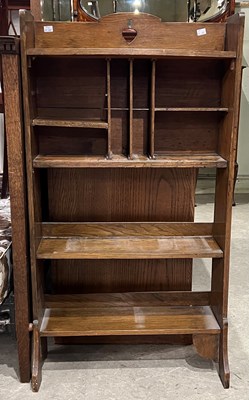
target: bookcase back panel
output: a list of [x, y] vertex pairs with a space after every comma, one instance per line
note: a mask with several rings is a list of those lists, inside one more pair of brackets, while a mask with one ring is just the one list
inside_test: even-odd
[[148, 135], [149, 127], [149, 112], [147, 111], [134, 111], [133, 116], [133, 150], [134, 154], [141, 154], [146, 155], [148, 154], [149, 144], [149, 133]]
[[129, 132], [129, 114], [128, 110], [114, 110], [116, 111], [112, 111], [111, 118], [111, 125], [112, 133], [111, 140], [112, 152], [115, 154], [122, 154], [126, 155], [128, 154]]
[[129, 61], [126, 59], [112, 59], [111, 62], [111, 108], [129, 108]]
[[166, 153], [170, 151], [202, 152], [216, 152], [217, 150], [218, 143], [219, 121], [221, 116], [216, 112], [209, 113], [205, 112], [192, 113], [190, 112], [167, 112], [167, 114], [162, 112], [156, 114], [155, 129], [155, 153]]
[[150, 94], [151, 72], [151, 60], [134, 60], [133, 65], [133, 106], [136, 110], [136, 108], [150, 108]]
[[221, 101], [221, 81], [223, 73], [223, 62], [214, 60], [171, 60], [158, 60], [156, 64], [156, 107], [215, 107], [219, 106]]
[[[170, 23], [161, 23], [160, 18], [151, 15], [140, 13], [135, 16], [133, 12], [132, 17], [132, 27], [139, 32], [134, 42], [128, 46], [138, 49], [146, 49], [150, 48], [165, 49], [189, 49], [193, 50], [205, 48], [207, 50], [224, 50], [225, 28], [224, 24], [210, 23], [205, 25], [207, 34], [202, 36], [197, 36], [197, 30], [203, 27], [203, 23], [197, 23], [193, 24], [185, 23], [178, 24]], [[53, 26], [53, 34], [44, 33], [44, 27], [48, 24], [45, 22], [35, 22], [35, 47], [56, 48], [59, 44], [61, 48], [103, 48], [107, 49], [120, 48], [127, 48], [127, 44], [122, 35], [122, 30], [128, 26], [128, 22], [131, 17], [131, 13], [117, 13], [101, 18], [100, 23], [78, 23], [69, 28], [68, 23], [56, 22], [51, 23]]]
[[194, 196], [196, 175], [192, 169], [126, 169], [100, 169], [52, 169], [48, 169], [49, 217], [50, 221], [58, 222], [69, 221], [82, 222], [93, 221], [126, 222], [131, 221], [135, 222], [144, 221], [192, 221], [194, 210]]
[[191, 290], [191, 270], [192, 260], [186, 259], [176, 259], [174, 260], [85, 260], [55, 260], [51, 261], [50, 273], [51, 281], [51, 288], [54, 293], [90, 293], [113, 292], [137, 291], [186, 290]]
[[[144, 170], [128, 169], [88, 170], [48, 169], [48, 217], [50, 221], [171, 221], [193, 221], [194, 213], [194, 195], [196, 176], [192, 169], [176, 169]], [[191, 290], [192, 260], [174, 260], [61, 260], [51, 261], [51, 281], [54, 292], [65, 293], [115, 292], [153, 290]]]
[[44, 155], [100, 155], [105, 156], [107, 151], [107, 135], [106, 130], [98, 129], [91, 129], [52, 127], [36, 127], [36, 133], [38, 138], [39, 148], [39, 154]]
[[[62, 58], [57, 57], [53, 58], [37, 58], [34, 63], [36, 79], [36, 95], [37, 116], [58, 116], [59, 110], [61, 110], [60, 116], [63, 118], [71, 116], [73, 111], [78, 109], [77, 117], [102, 119], [105, 117], [106, 99], [106, 62], [103, 58], [98, 60], [83, 58]], [[38, 114], [40, 109], [42, 109], [42, 115]], [[46, 110], [50, 114], [46, 115]]]

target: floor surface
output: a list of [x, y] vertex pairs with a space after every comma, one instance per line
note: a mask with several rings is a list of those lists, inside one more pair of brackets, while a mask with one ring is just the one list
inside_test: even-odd
[[[192, 346], [140, 345], [133, 346], [126, 345], [56, 346], [51, 346], [49, 356], [43, 367], [43, 380], [39, 393], [35, 394], [31, 392], [29, 384], [20, 384], [17, 375], [17, 359], [15, 343], [8, 335], [0, 335], [0, 400], [14, 399], [75, 400], [81, 399], [94, 400], [203, 400], [215, 399], [249, 400], [249, 218], [249, 195], [244, 194], [237, 197], [237, 206], [233, 208], [233, 226], [230, 283], [229, 308], [229, 355], [231, 374], [231, 386], [229, 390], [224, 390], [214, 365], [198, 356]], [[210, 263], [199, 259], [195, 264], [193, 285], [194, 289], [204, 290], [209, 288], [210, 276]], [[197, 221], [211, 221], [213, 209], [210, 197], [206, 196], [200, 196], [197, 203], [196, 211]]]

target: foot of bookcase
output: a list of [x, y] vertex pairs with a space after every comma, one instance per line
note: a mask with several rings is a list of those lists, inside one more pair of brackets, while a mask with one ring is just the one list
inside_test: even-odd
[[218, 364], [218, 372], [222, 383], [225, 388], [229, 388], [230, 380], [230, 374], [228, 358], [227, 343], [227, 322], [226, 322], [220, 334], [215, 335], [205, 334], [201, 334], [193, 335], [193, 343], [195, 347], [198, 354], [202, 357], [212, 360]]
[[197, 352], [201, 357], [206, 358], [212, 360], [215, 362], [219, 361], [218, 360], [219, 348], [219, 334], [215, 335], [211, 334], [195, 334], [197, 335], [193, 335], [193, 343], [195, 347]]
[[230, 382], [230, 373], [228, 357], [228, 348], [227, 344], [228, 332], [228, 325], [227, 320], [224, 324], [223, 322], [223, 328], [220, 334], [219, 356], [219, 375], [221, 380], [224, 387], [225, 388], [229, 388]]
[[37, 324], [37, 321], [34, 321], [33, 326], [33, 337], [32, 358], [32, 368], [31, 387], [33, 392], [38, 392], [41, 383], [42, 377], [42, 348], [39, 331]]

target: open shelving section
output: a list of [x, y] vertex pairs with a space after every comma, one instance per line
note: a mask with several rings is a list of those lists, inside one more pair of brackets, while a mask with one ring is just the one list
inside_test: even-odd
[[[103, 58], [79, 58], [43, 57], [39, 56], [31, 61], [35, 74], [31, 80], [34, 91], [38, 94], [34, 100], [32, 126], [37, 137], [38, 154], [34, 157], [34, 168], [53, 167], [94, 167], [124, 167], [153, 167], [166, 168], [213, 167], [226, 168], [227, 162], [220, 147], [220, 123], [229, 118], [230, 105], [222, 91], [222, 82], [225, 78], [230, 64], [224, 61], [224, 56], [220, 59], [182, 59], [180, 64], [175, 58], [154, 60], [135, 58], [131, 59]], [[69, 85], [73, 96], [68, 108], [68, 89]], [[67, 76], [70, 70], [75, 79]]]
[[223, 253], [215, 240], [211, 235], [212, 229], [212, 224], [188, 224], [173, 223], [169, 224], [161, 223], [111, 223], [93, 224], [85, 223], [77, 224], [73, 223], [61, 224], [43, 224], [43, 235], [37, 250], [37, 259], [66, 259], [70, 258], [79, 259], [144, 259], [189, 258], [199, 258], [204, 257], [219, 258], [223, 258]]
[[[122, 33], [129, 24], [130, 14], [123, 13], [104, 17], [97, 23], [51, 23], [50, 33], [45, 29], [47, 22], [35, 22], [30, 14], [26, 12], [21, 15], [22, 69], [28, 190], [33, 302], [33, 355], [32, 388], [37, 392], [41, 381], [41, 359], [46, 353], [46, 337], [53, 336], [59, 344], [62, 338], [91, 336], [116, 340], [133, 336], [152, 336], [156, 342], [163, 335], [168, 335], [169, 342], [174, 343], [174, 337], [186, 344], [190, 335], [198, 353], [219, 363], [219, 373], [224, 386], [229, 386], [229, 369], [227, 355], [227, 297], [232, 195], [241, 75], [241, 48], [243, 29], [243, 17], [236, 15], [223, 24], [210, 23], [205, 26], [206, 35], [198, 36], [197, 31], [203, 24], [169, 24], [147, 14], [132, 15], [132, 24], [139, 35], [129, 45]], [[212, 222], [194, 223], [195, 189], [198, 168], [216, 168], [215, 210]], [[192, 292], [192, 261], [196, 258], [210, 258], [212, 262], [211, 291]]]

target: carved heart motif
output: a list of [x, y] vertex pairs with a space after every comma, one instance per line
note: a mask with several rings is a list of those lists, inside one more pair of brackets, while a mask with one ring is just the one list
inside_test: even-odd
[[123, 29], [122, 34], [122, 35], [127, 42], [128, 44], [132, 43], [135, 39], [137, 35], [137, 31], [135, 29], [131, 28], [128, 27], [128, 28]]

